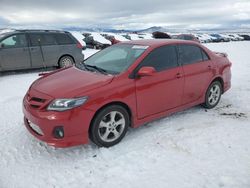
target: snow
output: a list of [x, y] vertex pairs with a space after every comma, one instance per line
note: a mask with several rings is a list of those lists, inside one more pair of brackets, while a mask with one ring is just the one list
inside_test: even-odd
[[119, 34], [111, 33], [105, 33], [103, 34], [107, 34], [114, 37], [115, 39], [122, 42], [125, 41], [130, 41], [128, 39]]
[[[214, 51], [226, 52], [233, 63], [232, 72], [232, 88], [223, 96], [221, 101], [215, 109], [207, 110], [199, 106], [147, 124], [137, 129], [131, 129], [121, 143], [111, 148], [99, 148], [91, 144], [65, 149], [57, 149], [50, 147], [34, 138], [24, 127], [21, 106], [23, 97], [32, 82], [38, 78], [38, 73], [27, 73], [12, 75], [0, 76], [0, 133], [0, 187], [7, 188], [17, 187], [21, 188], [32, 187], [54, 187], [58, 188], [67, 187], [77, 188], [82, 187], [86, 188], [90, 187], [149, 188], [155, 187], [160, 188], [170, 187], [175, 188], [218, 188], [222, 187], [229, 188], [250, 188], [250, 182], [250, 77], [249, 54], [250, 42], [244, 41], [242, 42], [216, 43], [205, 44], [207, 47]], [[86, 56], [96, 52], [85, 50]]]
[[139, 38], [138, 34], [135, 34], [131, 33], [133, 34], [128, 34], [128, 35], [131, 39], [132, 40], [141, 40], [143, 39]]
[[103, 44], [110, 44], [111, 46], [111, 42], [101, 35], [102, 34], [92, 32], [91, 35], [92, 36], [93, 36], [94, 41], [97, 41]]
[[150, 33], [142, 33], [138, 34], [139, 38], [142, 37], [144, 39], [153, 39], [153, 35]]

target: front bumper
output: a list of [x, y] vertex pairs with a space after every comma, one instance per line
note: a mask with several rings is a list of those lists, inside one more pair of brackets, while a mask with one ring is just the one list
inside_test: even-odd
[[[31, 134], [40, 140], [45, 142], [49, 145], [56, 147], [63, 147], [61, 148], [79, 145], [88, 143], [88, 132], [92, 117], [94, 116], [94, 112], [80, 107], [70, 110], [62, 112], [49, 111], [40, 109], [34, 109], [29, 103], [26, 96], [23, 101], [24, 124]], [[64, 133], [63, 138], [56, 138], [54, 131], [56, 127], [63, 127]], [[31, 123], [37, 126], [35, 130], [33, 125], [31, 126]], [[37, 129], [41, 129], [38, 132]]]

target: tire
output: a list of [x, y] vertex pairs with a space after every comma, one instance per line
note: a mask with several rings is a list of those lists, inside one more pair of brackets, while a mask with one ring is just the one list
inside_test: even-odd
[[63, 56], [59, 61], [59, 67], [61, 68], [68, 67], [74, 65], [74, 61], [72, 57], [68, 56]]
[[122, 106], [116, 105], [111, 105], [101, 110], [95, 117], [92, 122], [90, 130], [90, 139], [97, 145], [101, 147], [110, 147], [115, 145], [119, 143], [123, 138], [126, 134], [128, 128], [130, 124], [130, 118], [128, 113], [126, 109], [125, 110]]
[[214, 81], [208, 88], [206, 92], [205, 101], [205, 103], [203, 105], [205, 108], [210, 109], [214, 108], [219, 102], [222, 94], [222, 84], [218, 81]]

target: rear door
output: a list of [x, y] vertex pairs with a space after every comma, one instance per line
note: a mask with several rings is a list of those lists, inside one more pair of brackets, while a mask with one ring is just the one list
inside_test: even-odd
[[198, 46], [194, 45], [190, 45], [184, 44], [182, 45], [178, 45], [179, 57], [180, 63], [182, 64], [185, 78], [184, 93], [183, 100], [183, 104], [185, 104], [193, 102], [203, 97], [204, 93], [204, 92], [207, 88], [209, 83], [213, 76], [213, 65], [205, 51]]
[[46, 67], [47, 66], [58, 66], [59, 55], [59, 46], [56, 41], [54, 34], [50, 33], [45, 33], [40, 35], [42, 35], [42, 42], [41, 40], [43, 54]]
[[1, 64], [2, 70], [10, 70], [23, 69], [30, 68], [31, 66], [30, 57], [27, 39], [25, 34], [14, 34], [10, 36], [9, 36], [1, 41], [0, 43], [1, 49], [0, 47]]
[[42, 39], [42, 38], [41, 34], [37, 33], [29, 33], [30, 45], [30, 49], [31, 59], [32, 67], [35, 68], [40, 68], [45, 66], [44, 56], [43, 56], [41, 43]]
[[136, 90], [137, 108], [138, 118], [141, 119], [145, 117], [171, 109], [181, 105], [183, 92], [184, 79], [182, 76], [182, 68], [178, 65], [177, 58], [177, 51], [176, 46], [170, 45], [172, 46], [164, 46], [156, 49], [149, 54], [141, 63], [137, 68], [137, 72], [141, 67], [150, 66], [155, 68], [157, 72], [154, 75], [137, 78], [135, 80]]

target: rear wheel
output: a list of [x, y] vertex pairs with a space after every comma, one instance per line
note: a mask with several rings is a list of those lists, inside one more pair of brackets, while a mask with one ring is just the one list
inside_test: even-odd
[[60, 59], [59, 64], [60, 68], [68, 67], [73, 65], [74, 63], [74, 61], [72, 57], [68, 56], [64, 56]]
[[112, 105], [107, 107], [103, 109], [97, 114], [92, 123], [90, 131], [90, 137], [91, 139], [96, 145], [105, 147], [109, 147], [114, 145], [120, 142], [125, 135], [127, 131], [130, 121], [129, 115], [126, 109], [125, 109], [121, 106], [116, 105]]
[[222, 93], [222, 86], [220, 82], [218, 81], [216, 81], [212, 83], [209, 87], [206, 92], [205, 103], [203, 105], [204, 107], [209, 109], [213, 108], [219, 103]]

